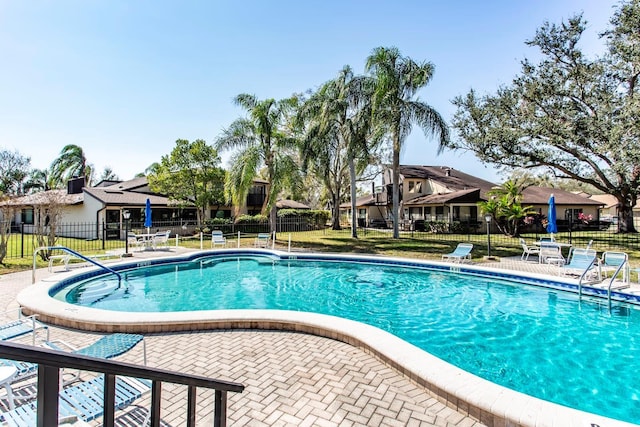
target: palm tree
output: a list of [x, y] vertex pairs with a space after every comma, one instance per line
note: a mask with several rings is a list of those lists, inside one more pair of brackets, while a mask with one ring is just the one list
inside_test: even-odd
[[433, 76], [434, 66], [430, 62], [417, 63], [410, 58], [402, 56], [396, 47], [389, 48], [377, 47], [367, 59], [366, 66], [366, 71], [372, 73], [376, 81], [376, 86], [373, 98], [373, 113], [375, 121], [386, 128], [387, 136], [391, 139], [392, 147], [393, 206], [392, 213], [394, 224], [393, 234], [394, 238], [399, 238], [399, 164], [402, 147], [414, 124], [420, 125], [426, 136], [439, 137], [438, 154], [442, 151], [449, 140], [449, 129], [441, 116], [434, 108], [414, 97], [418, 90], [426, 86]]
[[235, 120], [216, 141], [215, 147], [220, 151], [230, 149], [240, 149], [232, 158], [232, 165], [225, 179], [225, 191], [235, 206], [244, 205], [248, 193], [262, 165], [266, 168], [265, 177], [269, 183], [269, 190], [263, 206], [263, 214], [269, 214], [270, 229], [275, 232], [276, 220], [276, 211], [275, 206], [279, 192], [289, 184], [298, 167], [288, 154], [296, 147], [296, 141], [285, 127], [289, 114], [296, 102], [294, 98], [277, 101], [273, 99], [259, 100], [253, 95], [239, 94], [233, 102], [247, 110], [248, 117]]
[[333, 206], [332, 219], [332, 229], [340, 229], [339, 214], [339, 206], [341, 199], [341, 190], [348, 168], [351, 191], [352, 215], [352, 237], [357, 237], [356, 186], [357, 173], [362, 171], [368, 164], [368, 140], [371, 121], [369, 98], [371, 94], [369, 80], [361, 76], [355, 77], [349, 66], [344, 66], [336, 78], [326, 83], [304, 103], [297, 117], [307, 123], [305, 137], [301, 145], [303, 164], [305, 168], [310, 162], [317, 175], [322, 177], [325, 186], [331, 197]]
[[510, 236], [518, 237], [521, 223], [524, 218], [528, 216], [535, 215], [536, 211], [530, 206], [522, 206], [521, 202], [523, 198], [522, 194], [523, 190], [529, 186], [525, 179], [515, 180], [508, 180], [501, 185], [493, 188], [488, 194], [491, 199], [479, 203], [482, 212], [487, 213], [492, 215], [496, 225], [503, 234]]
[[25, 193], [30, 193], [42, 191], [47, 191], [55, 188], [53, 180], [51, 176], [51, 172], [47, 169], [33, 169], [30, 174], [26, 182], [24, 183], [23, 188]]
[[99, 179], [101, 181], [119, 181], [120, 179], [110, 166], [105, 166], [105, 167]]
[[70, 179], [74, 177], [84, 177], [86, 185], [91, 182], [92, 168], [87, 162], [85, 153], [80, 146], [69, 144], [62, 148], [59, 157], [52, 162], [51, 167], [52, 178], [55, 182], [63, 185]]

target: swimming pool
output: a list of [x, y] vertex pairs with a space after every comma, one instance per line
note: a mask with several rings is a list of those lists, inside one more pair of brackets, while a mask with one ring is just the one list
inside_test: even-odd
[[129, 312], [248, 309], [273, 309], [317, 312], [364, 322], [387, 331], [450, 363], [493, 382], [527, 394], [582, 410], [636, 423], [640, 422], [640, 386], [628, 380], [640, 369], [640, 314], [634, 305], [617, 304], [610, 313], [599, 301], [578, 301], [574, 294], [484, 277], [479, 272], [462, 269], [461, 273], [450, 273], [450, 267], [370, 259], [347, 263], [337, 259], [282, 260], [272, 256], [252, 256], [234, 254], [229, 257], [198, 257], [183, 263], [168, 262], [133, 270], [122, 270], [127, 280], [122, 284], [107, 276], [87, 277], [93, 281], [72, 280], [73, 285], [63, 282], [53, 288], [62, 300], [82, 303], [102, 309]]

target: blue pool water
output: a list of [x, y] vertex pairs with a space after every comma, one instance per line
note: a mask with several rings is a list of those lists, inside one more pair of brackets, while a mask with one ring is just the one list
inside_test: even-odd
[[640, 313], [636, 306], [617, 304], [610, 313], [606, 306], [594, 301], [579, 301], [574, 294], [470, 275], [388, 265], [319, 261], [275, 261], [267, 257], [235, 257], [229, 258], [212, 258], [178, 264], [154, 266], [125, 272], [126, 282], [121, 286], [113, 276], [103, 276], [74, 284], [61, 290], [56, 297], [70, 303], [110, 310], [133, 312], [154, 312], [229, 309], [279, 309], [322, 313], [360, 321], [383, 329], [458, 367], [491, 381], [536, 397], [586, 411], [640, 424], [640, 382], [636, 379], [640, 369]]

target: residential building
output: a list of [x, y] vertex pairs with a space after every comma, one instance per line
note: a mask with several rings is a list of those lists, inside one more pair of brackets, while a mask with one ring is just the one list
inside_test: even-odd
[[[425, 223], [438, 222], [450, 223], [459, 222], [475, 227], [481, 226], [477, 203], [486, 199], [486, 193], [497, 185], [493, 183], [445, 166], [431, 166], [401, 165], [399, 169], [400, 177], [400, 224], [402, 229], [425, 228]], [[357, 199], [359, 225], [366, 224], [370, 226], [391, 226], [392, 194], [392, 169], [386, 169], [383, 174], [382, 188], [379, 192]], [[341, 204], [344, 214], [349, 214], [350, 203]]]
[[[465, 231], [481, 231], [486, 225], [477, 203], [488, 200], [488, 192], [497, 186], [496, 184], [468, 174], [447, 166], [433, 166], [401, 165], [399, 169], [400, 175], [400, 229], [411, 230], [439, 231], [438, 224], [456, 225]], [[558, 189], [539, 187], [529, 187], [523, 191], [523, 206], [532, 206], [535, 211], [546, 216], [550, 194], [555, 193], [557, 216], [559, 220], [570, 219], [577, 220], [580, 213], [598, 219], [598, 209], [603, 203]], [[381, 190], [358, 198], [356, 202], [358, 222], [359, 226], [381, 227], [391, 228], [392, 192], [392, 169], [385, 169]], [[345, 222], [350, 223], [350, 202], [340, 205], [342, 218]]]
[[[142, 227], [145, 220], [145, 206], [148, 198], [151, 205], [152, 224], [163, 229], [171, 229], [173, 233], [190, 233], [197, 224], [197, 215], [195, 206], [180, 206], [165, 196], [152, 192], [145, 177], [141, 177], [126, 181], [114, 181], [102, 182], [93, 187], [85, 187], [83, 178], [69, 180], [66, 190], [52, 190], [14, 198], [3, 202], [3, 205], [13, 206], [19, 209], [13, 220], [14, 227], [21, 229], [26, 233], [34, 233], [37, 212], [45, 214], [51, 204], [62, 207], [59, 222], [65, 226], [56, 232], [62, 236], [89, 239], [119, 239], [124, 237], [125, 223], [123, 212], [128, 210], [130, 214], [129, 227]], [[268, 182], [261, 180], [255, 180], [255, 185], [250, 189], [246, 205], [239, 207], [236, 214], [255, 214], [260, 212], [265, 201]], [[208, 212], [211, 217], [231, 218], [234, 209], [227, 205], [211, 206]], [[82, 228], [73, 224], [83, 224]]]

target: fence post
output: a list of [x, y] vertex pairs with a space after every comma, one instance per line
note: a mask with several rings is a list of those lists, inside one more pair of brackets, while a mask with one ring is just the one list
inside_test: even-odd
[[24, 223], [21, 223], [21, 258], [24, 258]]
[[239, 230], [237, 233], [238, 238], [237, 241], [237, 248], [240, 248], [240, 241], [241, 233]]
[[106, 225], [105, 221], [103, 221], [102, 226], [102, 250], [106, 249], [105, 248], [106, 230]]

